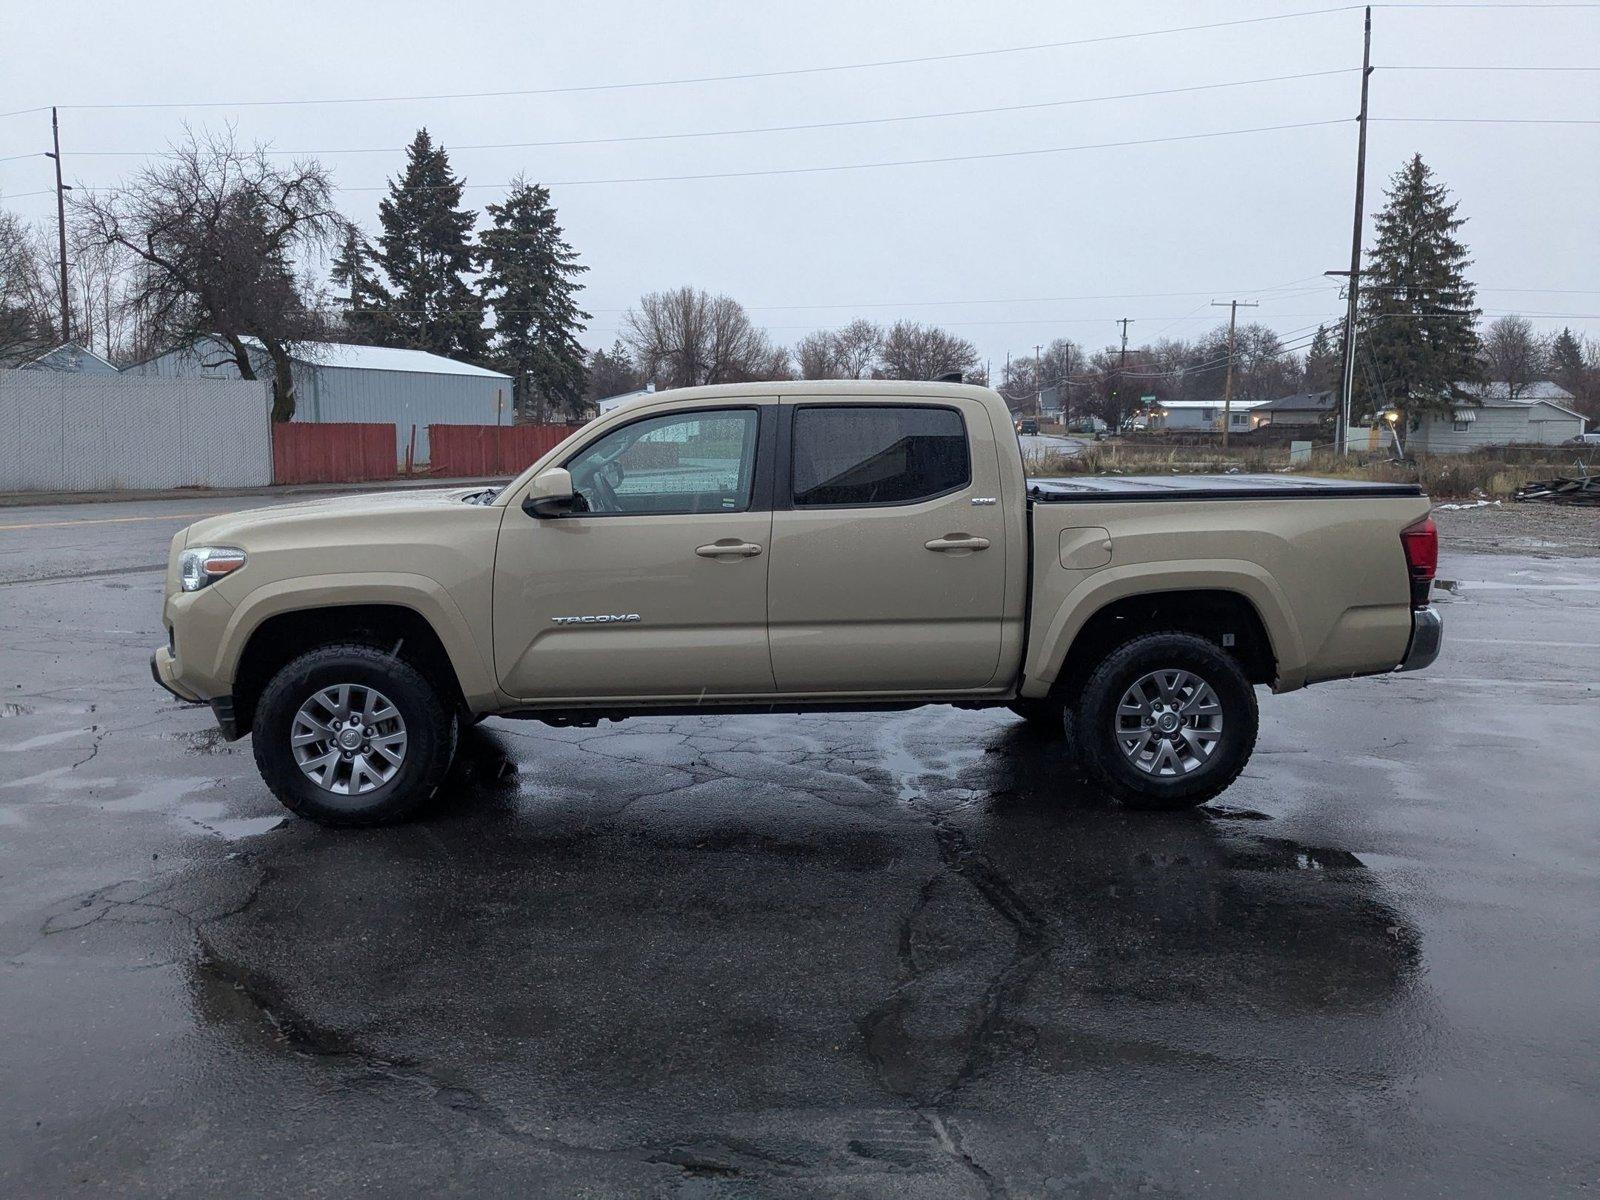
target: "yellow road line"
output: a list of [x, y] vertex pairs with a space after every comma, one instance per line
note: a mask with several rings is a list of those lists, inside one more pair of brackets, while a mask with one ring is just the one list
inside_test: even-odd
[[187, 519], [216, 514], [204, 513], [176, 513], [159, 516], [141, 516], [117, 518], [102, 518], [38, 522], [0, 525], [0, 530], [15, 530], [66, 526], [155, 521], [168, 521], [178, 519]]

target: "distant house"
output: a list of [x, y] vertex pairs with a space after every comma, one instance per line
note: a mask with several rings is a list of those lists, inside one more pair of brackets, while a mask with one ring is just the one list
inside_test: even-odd
[[1288, 426], [1306, 427], [1308, 431], [1334, 419], [1339, 407], [1339, 396], [1330, 389], [1284, 396], [1264, 403], [1252, 411], [1263, 419], [1259, 423], [1279, 427]]
[[655, 383], [650, 383], [643, 387], [626, 392], [602, 398], [597, 401], [598, 415], [603, 416], [624, 405], [655, 394]]
[[[1221, 400], [1173, 401], [1163, 402], [1150, 411], [1149, 428], [1154, 431], [1189, 432], [1213, 431], [1220, 432], [1223, 427], [1225, 405]], [[1256, 413], [1267, 401], [1235, 400], [1227, 407], [1229, 433], [1242, 433], [1251, 431], [1264, 422]]]
[[1477, 403], [1459, 402], [1446, 413], [1429, 413], [1413, 420], [1406, 441], [1406, 449], [1412, 453], [1433, 454], [1461, 453], [1485, 447], [1513, 444], [1556, 445], [1584, 432], [1584, 418], [1573, 409], [1573, 395], [1553, 382], [1542, 381], [1523, 387], [1513, 399], [1505, 383], [1492, 383], [1479, 387], [1461, 386], [1476, 395]]
[[35, 347], [26, 351], [15, 352], [0, 361], [0, 367], [88, 374], [118, 374], [118, 368], [94, 351], [75, 342], [67, 342], [51, 348]]
[[[419, 350], [332, 343], [298, 343], [291, 354], [297, 400], [296, 421], [390, 423], [396, 425], [397, 457], [403, 457], [415, 426], [417, 460], [428, 461], [427, 425], [432, 424], [509, 425], [515, 423], [511, 376]], [[125, 369], [125, 374], [183, 377], [199, 376], [239, 378], [239, 372], [229, 349], [218, 339], [204, 338]], [[258, 339], [245, 338], [253, 369], [261, 379], [272, 378], [272, 364]]]

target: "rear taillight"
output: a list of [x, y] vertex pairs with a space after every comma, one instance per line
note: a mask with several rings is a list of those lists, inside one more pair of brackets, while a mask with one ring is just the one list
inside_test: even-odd
[[1438, 540], [1437, 529], [1431, 517], [1425, 517], [1401, 531], [1400, 535], [1408, 567], [1410, 582], [1412, 608], [1419, 609], [1427, 607], [1432, 581], [1436, 574], [1438, 559]]

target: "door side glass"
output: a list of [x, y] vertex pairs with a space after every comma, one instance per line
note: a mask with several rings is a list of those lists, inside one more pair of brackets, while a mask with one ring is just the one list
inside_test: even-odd
[[565, 464], [572, 476], [577, 511], [598, 514], [682, 514], [747, 511], [751, 505], [758, 423], [758, 413], [752, 409], [700, 410], [648, 418], [619, 428], [581, 450]]
[[796, 508], [836, 506], [854, 507], [907, 504], [936, 497], [963, 488], [970, 480], [967, 443], [962, 415], [950, 408], [903, 405], [887, 406], [839, 405], [798, 407], [794, 416], [792, 462], [793, 502]]

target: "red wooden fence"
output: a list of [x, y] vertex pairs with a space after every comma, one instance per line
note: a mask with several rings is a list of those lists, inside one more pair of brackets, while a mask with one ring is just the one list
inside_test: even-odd
[[291, 421], [273, 424], [273, 480], [279, 484], [329, 483], [390, 479], [398, 476], [395, 425], [376, 423], [324, 423]]
[[565, 425], [528, 425], [502, 426], [429, 424], [428, 429], [430, 473], [437, 476], [462, 477], [506, 476], [518, 474], [580, 427]]

